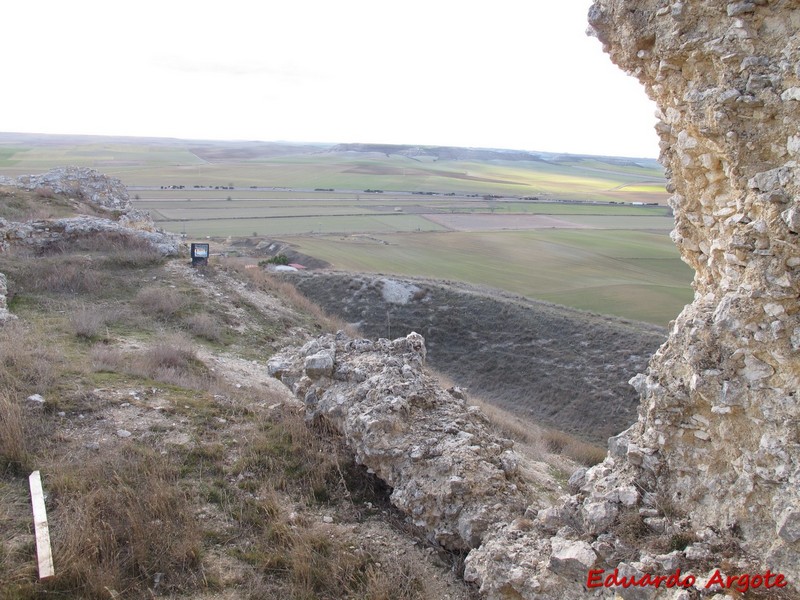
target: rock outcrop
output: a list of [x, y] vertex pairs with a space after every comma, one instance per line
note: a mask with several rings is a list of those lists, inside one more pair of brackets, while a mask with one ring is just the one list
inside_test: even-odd
[[148, 213], [133, 209], [126, 187], [119, 179], [109, 177], [93, 169], [78, 167], [62, 167], [37, 175], [27, 175], [14, 178], [0, 177], [0, 185], [11, 186], [26, 190], [49, 194], [58, 194], [73, 200], [78, 204], [84, 204], [105, 217], [82, 215], [70, 218], [52, 219], [27, 222], [13, 222], [0, 219], [0, 251], [16, 246], [36, 248], [43, 248], [57, 241], [102, 233], [137, 237], [151, 244], [167, 257], [180, 253], [181, 242], [178, 236], [156, 228]]
[[126, 224], [108, 219], [84, 215], [70, 218], [24, 222], [13, 222], [0, 219], [0, 252], [13, 246], [37, 249], [44, 249], [53, 244], [63, 241], [99, 234], [109, 234], [133, 237], [147, 241], [164, 256], [178, 256], [183, 245], [178, 235], [156, 229], [151, 231], [130, 227]]
[[[116, 218], [131, 214], [133, 210], [127, 189], [119, 179], [110, 177], [90, 168], [69, 166], [52, 169], [44, 174], [25, 175], [14, 178], [0, 177], [0, 185], [8, 185], [31, 191], [46, 190], [50, 193], [58, 194], [86, 202], [96, 210], [108, 213]], [[149, 220], [145, 213], [139, 213], [145, 220]]]
[[[571, 597], [568, 593], [555, 593], [554, 573], [569, 582], [564, 587], [579, 598], [578, 583], [586, 583], [589, 568], [617, 569], [627, 574], [668, 574], [678, 567], [702, 574], [711, 566], [724, 567], [730, 576], [767, 569], [784, 575], [790, 586], [783, 592], [797, 595], [800, 582], [800, 321], [800, 168], [800, 7], [796, 2], [763, 0], [739, 1], [596, 0], [589, 14], [591, 28], [615, 63], [639, 79], [660, 108], [661, 161], [667, 169], [676, 224], [673, 236], [684, 260], [695, 269], [695, 299], [674, 322], [668, 340], [652, 358], [647, 372], [631, 380], [641, 396], [638, 423], [610, 441], [608, 458], [601, 464], [573, 478], [574, 495], [538, 516], [539, 529], [521, 536], [507, 527], [467, 558], [467, 577], [479, 583], [487, 596], [499, 598], [510, 589], [527, 598]], [[624, 598], [673, 593], [651, 587], [619, 591]], [[650, 541], [660, 536], [661, 555]], [[625, 539], [625, 531], [638, 534], [639, 540]], [[543, 541], [542, 529], [555, 534]]]
[[527, 503], [517, 472], [519, 459], [509, 440], [498, 438], [489, 432], [484, 415], [475, 407], [467, 407], [463, 395], [456, 390], [446, 391], [422, 369], [426, 352], [423, 337], [415, 333], [393, 341], [352, 339], [341, 333], [312, 340], [300, 348], [288, 348], [268, 362], [269, 373], [285, 383], [305, 403], [307, 419], [324, 418], [343, 435], [358, 461], [392, 487], [391, 501], [437, 544], [454, 551], [466, 551], [481, 544], [487, 528], [497, 522], [516, 522], [523, 516]]

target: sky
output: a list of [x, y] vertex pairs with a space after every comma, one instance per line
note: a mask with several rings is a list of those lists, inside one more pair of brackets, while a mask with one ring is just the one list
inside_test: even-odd
[[171, 137], [194, 139], [385, 143], [498, 148], [656, 158], [655, 107], [638, 82], [615, 67], [601, 49], [599, 41], [586, 35], [586, 16], [592, 0], [304, 0], [30, 0], [4, 4], [0, 55], [4, 56], [0, 97], [0, 131], [14, 132]]

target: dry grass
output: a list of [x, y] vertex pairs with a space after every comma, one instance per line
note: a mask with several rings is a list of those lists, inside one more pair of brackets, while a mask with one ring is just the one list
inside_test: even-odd
[[313, 429], [307, 426], [300, 414], [287, 414], [272, 420], [263, 420], [258, 423], [259, 434], [251, 439], [241, 457], [234, 466], [234, 474], [249, 473], [257, 477], [267, 478], [275, 489], [284, 491], [299, 490], [309, 501], [326, 502], [335, 495], [332, 489], [344, 484], [341, 464], [350, 461], [331, 439], [331, 431], [320, 423]]
[[220, 323], [219, 319], [208, 313], [203, 312], [193, 314], [186, 317], [185, 322], [188, 329], [191, 334], [202, 339], [215, 343], [223, 343], [225, 340], [225, 329]]
[[[510, 439], [518, 443], [532, 459], [552, 463], [552, 456], [563, 456], [584, 466], [592, 466], [602, 461], [606, 455], [606, 449], [584, 441], [568, 433], [544, 427], [522, 418], [479, 397], [468, 395], [469, 403], [480, 408], [489, 420], [492, 429], [496, 434]], [[440, 372], [432, 371], [443, 387], [449, 388], [454, 386], [454, 381]], [[564, 466], [559, 464], [558, 469]]]
[[43, 257], [27, 264], [23, 272], [18, 278], [24, 291], [40, 293], [64, 295], [96, 296], [109, 286], [109, 279], [99, 272], [91, 262], [83, 258], [73, 257], [62, 259]]
[[38, 220], [50, 218], [69, 216], [74, 214], [74, 207], [68, 199], [60, 197], [54, 194], [43, 196], [39, 193], [8, 186], [0, 186], [0, 217], [12, 221], [19, 221]]
[[230, 265], [241, 275], [247, 278], [260, 289], [270, 292], [292, 307], [300, 314], [312, 317], [312, 321], [322, 327], [323, 330], [334, 332], [342, 330], [352, 336], [360, 336], [359, 332], [342, 319], [330, 315], [318, 304], [308, 298], [291, 283], [258, 269], [245, 269], [243, 264], [231, 262]]
[[568, 433], [550, 429], [543, 429], [542, 434], [545, 444], [550, 452], [564, 455], [585, 466], [590, 467], [603, 461], [607, 453], [605, 449], [596, 445], [584, 441]]
[[98, 456], [57, 469], [48, 485], [52, 495], [51, 527], [54, 555], [58, 557], [57, 575], [44, 586], [52, 593], [79, 593], [81, 598], [105, 600], [117, 593], [125, 597], [142, 597], [157, 584], [161, 590], [186, 591], [201, 584], [200, 561], [201, 553], [200, 532], [194, 519], [191, 500], [177, 484], [178, 471], [157, 453], [145, 447], [130, 444], [107, 456]]
[[189, 340], [179, 333], [167, 333], [146, 349], [139, 351], [126, 351], [103, 343], [95, 344], [90, 351], [91, 366], [96, 371], [125, 373], [194, 390], [207, 390], [216, 388], [219, 383], [218, 379], [197, 356], [195, 347]]
[[40, 428], [28, 411], [18, 402], [13, 401], [6, 392], [0, 391], [0, 442], [0, 473], [7, 472], [15, 474], [26, 474], [32, 470], [32, 443], [35, 431]]
[[157, 286], [149, 286], [141, 289], [137, 294], [134, 300], [134, 304], [145, 314], [163, 320], [169, 320], [175, 317], [184, 310], [189, 304], [189, 300], [186, 296], [175, 289]]
[[15, 395], [29, 395], [35, 393], [46, 394], [57, 381], [60, 366], [64, 361], [64, 357], [58, 346], [53, 344], [45, 332], [16, 321], [0, 326], [0, 387]]
[[95, 255], [101, 267], [107, 269], [135, 269], [154, 265], [162, 262], [163, 258], [158, 249], [144, 239], [133, 235], [125, 235], [120, 233], [106, 232], [61, 240], [46, 247], [45, 252], [49, 254], [67, 255], [77, 253]]
[[375, 556], [356, 541], [335, 535], [327, 526], [296, 521], [290, 526], [283, 515], [275, 514], [261, 514], [256, 542], [246, 550], [238, 552], [239, 557], [266, 575], [261, 585], [250, 591], [249, 598], [280, 597], [298, 599], [318, 599], [357, 598], [365, 600], [420, 600], [431, 597], [419, 568], [409, 559], [404, 558], [388, 563], [379, 563]]

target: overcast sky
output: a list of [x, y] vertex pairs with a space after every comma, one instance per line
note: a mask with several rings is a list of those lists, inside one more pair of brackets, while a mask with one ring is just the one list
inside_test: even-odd
[[0, 131], [179, 137], [201, 139], [400, 143], [504, 148], [645, 157], [658, 156], [654, 109], [639, 83], [613, 66], [596, 39], [586, 36], [586, 15], [592, 0], [493, 0], [489, 2], [446, 0], [30, 0], [5, 2], [3, 11]]

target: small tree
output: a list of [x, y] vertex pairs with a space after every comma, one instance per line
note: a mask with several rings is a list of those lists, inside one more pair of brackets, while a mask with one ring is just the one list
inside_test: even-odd
[[288, 265], [289, 261], [288, 257], [283, 254], [279, 254], [274, 256], [267, 260], [267, 264], [282, 265]]

